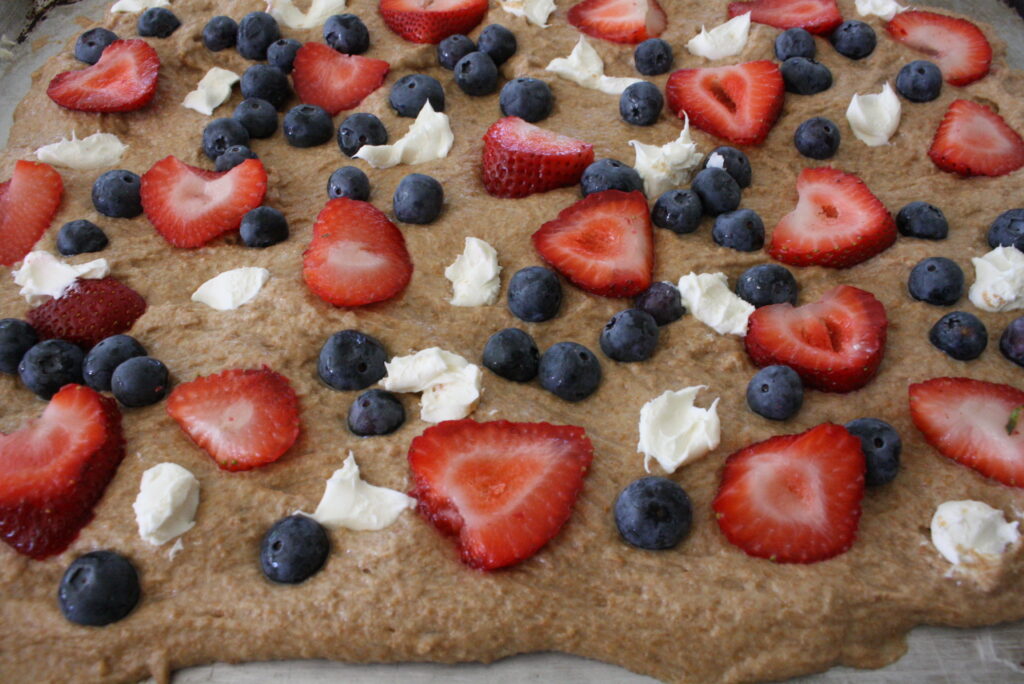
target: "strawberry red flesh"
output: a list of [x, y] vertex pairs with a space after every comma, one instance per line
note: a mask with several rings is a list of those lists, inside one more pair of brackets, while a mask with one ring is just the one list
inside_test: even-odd
[[940, 169], [966, 176], [1003, 176], [1024, 166], [1024, 141], [1019, 134], [1010, 127], [1003, 118], [985, 105], [961, 99], [951, 104], [937, 130], [928, 155]]
[[453, 34], [467, 34], [480, 23], [488, 9], [487, 0], [380, 0], [379, 11], [384, 22], [391, 30], [407, 41], [418, 43], [436, 43]]
[[666, 14], [656, 0], [585, 0], [570, 8], [567, 16], [569, 23], [585, 34], [612, 42], [634, 44], [661, 35], [667, 24]]
[[592, 145], [573, 138], [555, 133], [529, 123], [517, 117], [504, 117], [491, 126], [485, 134], [482, 161], [482, 181], [488, 192], [497, 197], [516, 198], [578, 183], [584, 170], [595, 159]]
[[147, 306], [145, 299], [133, 289], [111, 277], [99, 279], [79, 279], [60, 298], [52, 299], [29, 311], [26, 317], [41, 339], [60, 338], [88, 350], [107, 337], [129, 331], [137, 319], [145, 313]]
[[0, 264], [10, 266], [23, 258], [47, 230], [59, 207], [63, 193], [63, 182], [58, 172], [46, 163], [18, 160], [11, 179], [0, 185]]
[[956, 86], [965, 86], [987, 75], [991, 66], [992, 49], [983, 32], [974, 24], [967, 20], [925, 11], [911, 10], [898, 13], [887, 25], [887, 31], [894, 40], [926, 55], [928, 60], [936, 64], [949, 84]]
[[52, 79], [47, 90], [48, 97], [61, 106], [73, 110], [106, 113], [132, 111], [143, 107], [151, 101], [156, 91], [160, 62], [157, 52], [144, 40], [117, 40], [105, 48], [98, 62], [84, 69], [60, 73]]
[[751, 21], [782, 29], [802, 28], [813, 34], [828, 34], [841, 24], [843, 20], [835, 0], [756, 0], [752, 2], [729, 2], [728, 9], [730, 18], [749, 12], [751, 16]]
[[295, 57], [292, 74], [295, 91], [302, 102], [319, 106], [333, 116], [344, 110], [355, 108], [371, 93], [381, 86], [390, 68], [387, 61], [355, 55], [342, 54], [321, 43], [306, 43], [298, 51]]

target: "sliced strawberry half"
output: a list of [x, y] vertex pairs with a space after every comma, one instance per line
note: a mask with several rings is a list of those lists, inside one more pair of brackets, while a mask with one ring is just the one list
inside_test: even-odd
[[160, 61], [157, 52], [145, 40], [116, 40], [105, 48], [98, 62], [84, 69], [60, 73], [51, 80], [47, 90], [48, 96], [60, 106], [73, 110], [105, 113], [131, 111], [144, 107], [152, 100], [157, 88]]
[[196, 444], [207, 452], [222, 469], [230, 471], [248, 470], [277, 461], [295, 443], [300, 431], [299, 404], [297, 395], [286, 377], [264, 366], [260, 369], [231, 369], [176, 386], [167, 399], [167, 412]]
[[647, 201], [640, 191], [627, 192], [607, 190], [592, 194], [561, 211], [556, 218], [543, 224], [532, 236], [533, 243], [541, 257], [576, 285], [593, 294], [610, 297], [632, 297], [647, 289], [651, 282], [654, 261], [653, 232]]
[[188, 165], [172, 155], [156, 163], [141, 179], [141, 203], [147, 218], [158, 232], [173, 246], [189, 248], [198, 247], [223, 234], [238, 228], [244, 215], [262, 203], [267, 188], [267, 176], [263, 163], [256, 159], [248, 159], [226, 172], [215, 172]]
[[38, 560], [59, 553], [68, 547], [82, 528], [92, 520], [94, 508], [125, 454], [119, 413], [115, 402], [82, 385], [66, 385], [53, 396], [41, 416], [13, 434], [0, 434], [0, 537], [20, 553]]
[[913, 422], [922, 433], [926, 441], [944, 456], [976, 470], [983, 475], [1010, 486], [1024, 487], [1024, 415], [1024, 392], [1012, 386], [965, 378], [942, 377], [910, 385], [909, 390], [910, 411]]
[[798, 203], [795, 209], [780, 220], [772, 233], [767, 250], [772, 257], [784, 263], [799, 266], [817, 265], [835, 268], [852, 267], [882, 252], [895, 242], [897, 235], [896, 223], [886, 208], [857, 176], [833, 168], [804, 168], [797, 180]]
[[751, 16], [751, 21], [782, 29], [801, 28], [813, 34], [828, 34], [841, 24], [843, 20], [835, 0], [756, 0], [752, 2], [730, 2], [728, 8], [730, 18], [749, 12]]
[[414, 482], [410, 494], [418, 500], [418, 511], [444, 534], [454, 536], [463, 561], [472, 567], [491, 570], [518, 563], [534, 555], [557, 534], [570, 516], [594, 452], [583, 428], [542, 423], [483, 422], [466, 419], [442, 422], [413, 439], [408, 456]]
[[939, 68], [948, 83], [955, 86], [965, 86], [987, 75], [989, 71], [992, 57], [992, 48], [984, 34], [976, 25], [967, 20], [925, 11], [911, 10], [898, 13], [887, 25], [887, 31], [893, 39], [927, 55]]
[[656, 0], [585, 0], [570, 8], [568, 16], [569, 23], [585, 34], [612, 42], [633, 44], [661, 35], [667, 24], [666, 14]]
[[0, 184], [0, 264], [10, 266], [23, 258], [47, 230], [58, 210], [63, 193], [63, 183], [60, 174], [46, 163], [20, 160], [16, 162], [14, 172], [10, 180]]
[[488, 9], [487, 0], [380, 0], [379, 11], [384, 22], [391, 30], [407, 41], [418, 43], [436, 43], [453, 34], [466, 34], [480, 23]]
[[749, 446], [729, 456], [725, 464], [719, 489], [713, 504], [719, 526], [729, 541], [749, 555], [784, 563], [813, 563], [834, 557], [848, 550], [855, 541], [864, 491], [865, 463], [860, 441], [840, 425], [824, 423], [798, 435], [782, 435]]
[[779, 364], [790, 366], [798, 373], [806, 386], [823, 391], [848, 392], [864, 386], [876, 375], [884, 354], [888, 322], [884, 305], [869, 292], [847, 285], [840, 285], [815, 302], [796, 307], [788, 303], [776, 304], [758, 308], [749, 318], [745, 345], [752, 362], [761, 367]]
[[937, 130], [928, 155], [939, 169], [965, 176], [1003, 176], [1024, 166], [1024, 141], [1018, 133], [1011, 128], [1001, 116], [982, 104], [960, 99], [951, 104]]
[[295, 57], [292, 75], [295, 91], [302, 102], [319, 106], [333, 116], [339, 112], [357, 107], [367, 96], [380, 87], [389, 71], [390, 65], [386, 61], [355, 55], [342, 54], [321, 43], [306, 43], [298, 51]]
[[482, 181], [488, 192], [497, 197], [516, 198], [578, 183], [584, 170], [594, 159], [593, 146], [582, 141], [547, 130], [527, 122], [518, 117], [505, 117], [494, 123], [485, 134], [482, 161]]
[[783, 106], [785, 90], [781, 72], [772, 61], [760, 60], [731, 66], [677, 70], [669, 77], [666, 88], [668, 106], [680, 118], [688, 116], [693, 125], [708, 133], [739, 145], [761, 144], [778, 118]]
[[58, 338], [68, 341], [88, 350], [106, 337], [126, 332], [131, 329], [137, 319], [145, 313], [147, 306], [145, 299], [134, 290], [112, 277], [98, 279], [79, 279], [59, 298], [51, 299], [28, 312], [26, 318], [38, 333], [40, 339]]
[[411, 278], [413, 265], [402, 234], [388, 218], [371, 204], [346, 198], [338, 198], [329, 201], [317, 217], [313, 230], [313, 238], [303, 257], [303, 278], [312, 291], [326, 301], [336, 306], [359, 306], [387, 300], [402, 292]]

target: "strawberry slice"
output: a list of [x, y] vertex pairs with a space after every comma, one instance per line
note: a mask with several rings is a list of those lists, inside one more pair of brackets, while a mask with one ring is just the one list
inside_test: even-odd
[[661, 35], [667, 24], [666, 14], [656, 0], [585, 0], [570, 8], [568, 15], [569, 23], [585, 34], [612, 42], [633, 44]]
[[380, 0], [379, 11], [384, 22], [391, 30], [407, 41], [418, 43], [436, 43], [453, 34], [466, 34], [481, 22], [488, 9], [487, 0]]
[[141, 179], [141, 203], [147, 218], [160, 234], [173, 246], [189, 248], [198, 247], [223, 234], [238, 228], [244, 215], [262, 203], [267, 188], [267, 176], [263, 163], [256, 159], [248, 159], [226, 172], [215, 172], [188, 165], [172, 155], [156, 163]]
[[813, 34], [829, 34], [844, 21], [835, 0], [755, 0], [751, 2], [729, 2], [728, 9], [730, 18], [749, 12], [751, 16], [751, 21], [782, 29], [801, 28]]
[[785, 90], [781, 72], [772, 61], [760, 60], [731, 66], [677, 70], [669, 77], [666, 87], [667, 105], [680, 118], [688, 116], [693, 125], [710, 134], [739, 145], [761, 144], [778, 118], [783, 106]]
[[895, 242], [897, 234], [896, 225], [890, 213], [857, 176], [839, 170], [827, 168], [804, 168], [797, 180], [798, 202], [796, 208], [780, 220], [772, 233], [767, 250], [772, 257], [784, 263], [799, 266], [817, 265], [834, 268], [847, 268], [862, 262], [885, 250]]
[[1012, 386], [965, 378], [940, 377], [909, 386], [910, 411], [913, 422], [922, 433], [926, 441], [944, 456], [971, 468], [1006, 485], [1024, 488], [1024, 420], [1021, 414], [1024, 403], [1024, 392]]
[[1014, 171], [1024, 166], [1024, 141], [1018, 133], [1011, 128], [1001, 116], [982, 104], [960, 99], [951, 104], [937, 130], [928, 155], [939, 169], [965, 176], [1001, 176]]
[[407, 286], [414, 268], [402, 234], [385, 215], [369, 203], [345, 198], [338, 198], [329, 201], [318, 216], [313, 229], [313, 238], [303, 257], [303, 277], [310, 289], [321, 298], [336, 306], [358, 306], [387, 300], [399, 294]]
[[40, 560], [61, 552], [69, 546], [82, 528], [92, 520], [94, 509], [124, 456], [124, 446], [119, 413], [115, 402], [82, 385], [66, 385], [54, 395], [41, 415], [16, 432], [0, 435], [0, 536], [19, 553]]
[[884, 354], [888, 323], [885, 306], [869, 292], [847, 285], [841, 285], [828, 292], [817, 301], [797, 307], [787, 303], [759, 307], [749, 318], [745, 346], [752, 361], [760, 367], [778, 364], [790, 366], [798, 373], [806, 386], [823, 391], [846, 392], [858, 389], [868, 383], [877, 372]]
[[494, 123], [485, 134], [482, 161], [482, 181], [487, 191], [496, 197], [516, 198], [578, 183], [584, 170], [594, 159], [593, 147], [588, 143], [550, 131], [529, 123], [518, 117], [505, 117]]
[[864, 490], [865, 462], [860, 441], [840, 425], [824, 423], [800, 434], [777, 436], [749, 446], [729, 456], [725, 464], [719, 489], [713, 504], [719, 526], [729, 541], [749, 555], [784, 563], [812, 563], [832, 558], [848, 550], [855, 541]]
[[104, 113], [134, 111], [147, 105], [156, 93], [160, 62], [157, 52], [145, 40], [116, 40], [105, 48], [98, 62], [84, 69], [59, 73], [51, 80], [46, 94], [60, 106], [73, 110]]
[[967, 20], [925, 11], [911, 10], [898, 13], [887, 25], [886, 29], [893, 39], [915, 50], [926, 54], [928, 59], [937, 65], [948, 83], [955, 86], [965, 86], [989, 74], [992, 55], [992, 48], [984, 34], [976, 25]]
[[76, 344], [87, 351], [106, 337], [128, 331], [147, 309], [146, 300], [134, 290], [112, 277], [98, 279], [80, 279], [59, 298], [51, 299], [28, 312], [26, 318], [35, 329], [40, 339], [58, 338]]
[[592, 194], [561, 211], [556, 218], [543, 224], [532, 236], [533, 243], [542, 258], [580, 288], [597, 295], [612, 297], [632, 297], [650, 287], [654, 263], [653, 232], [647, 201], [640, 191], [627, 192], [608, 190]]
[[319, 106], [333, 116], [339, 112], [357, 107], [366, 97], [380, 87], [389, 71], [390, 65], [386, 61], [355, 55], [342, 54], [322, 43], [306, 43], [298, 51], [295, 57], [292, 75], [295, 91], [302, 102]]
[[418, 500], [418, 511], [443, 534], [454, 536], [464, 563], [476, 568], [491, 570], [518, 563], [534, 555], [556, 535], [569, 518], [593, 455], [593, 447], [583, 428], [542, 423], [483, 422], [467, 419], [444, 422], [429, 428], [412, 441], [408, 456], [414, 482], [410, 495]]
[[232, 471], [248, 470], [277, 461], [296, 442], [300, 429], [298, 398], [288, 379], [263, 365], [261, 369], [231, 369], [179, 385], [173, 389], [167, 400], [167, 412], [194, 442], [214, 459], [221, 469]]
[[27, 255], [49, 226], [59, 207], [63, 193], [63, 183], [60, 174], [46, 163], [18, 160], [15, 165], [14, 172], [10, 180], [0, 184], [0, 264], [10, 266]]

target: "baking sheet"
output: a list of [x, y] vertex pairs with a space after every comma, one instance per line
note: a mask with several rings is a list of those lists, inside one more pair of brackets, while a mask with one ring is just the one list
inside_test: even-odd
[[[261, 684], [272, 680], [313, 684], [343, 682], [355, 684], [378, 684], [385, 681], [400, 684], [433, 684], [441, 681], [456, 684], [496, 684], [555, 681], [567, 684], [612, 683], [635, 684], [656, 682], [611, 665], [559, 653], [541, 653], [511, 657], [490, 665], [472, 664], [455, 665], [411, 664], [352, 665], [318, 660], [229, 665], [217, 664], [190, 668], [175, 673], [174, 684], [217, 682], [225, 684]], [[1024, 622], [970, 630], [927, 627], [916, 628], [909, 636], [909, 653], [897, 662], [880, 670], [868, 671], [837, 667], [827, 672], [791, 680], [800, 684], [893, 684], [911, 681], [926, 684], [1007, 684], [1024, 681]], [[75, 19], [85, 18], [99, 20], [112, 0], [82, 0], [77, 4], [54, 8], [23, 43], [11, 49], [14, 58], [0, 62], [0, 144], [6, 144], [14, 108], [30, 86], [32, 73], [82, 28]], [[995, 0], [929, 0], [929, 4], [943, 6], [976, 16], [994, 26], [1008, 43], [1010, 64], [1024, 69], [1024, 23], [1012, 10]], [[32, 0], [0, 0], [0, 35], [16, 36]]]

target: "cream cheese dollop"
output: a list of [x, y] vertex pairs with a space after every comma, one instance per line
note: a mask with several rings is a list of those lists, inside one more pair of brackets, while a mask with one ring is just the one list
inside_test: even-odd
[[891, 21], [897, 13], [907, 10], [908, 7], [901, 5], [893, 0], [856, 0], [856, 10], [860, 16], [867, 16], [872, 15], [877, 16], [887, 21]]
[[192, 301], [199, 302], [219, 311], [233, 310], [252, 300], [259, 292], [270, 276], [269, 270], [261, 267], [242, 267], [223, 272], [203, 283], [191, 296]]
[[542, 28], [548, 27], [547, 19], [556, 7], [554, 0], [499, 0], [501, 8], [506, 12], [515, 16], [524, 17], [530, 22]]
[[656, 197], [671, 189], [685, 184], [689, 180], [691, 173], [700, 163], [704, 155], [698, 151], [696, 143], [690, 137], [688, 117], [677, 139], [660, 146], [642, 143], [636, 140], [630, 140], [629, 144], [634, 147], [635, 153], [634, 167], [643, 180], [645, 191], [648, 197]]
[[395, 357], [385, 364], [386, 375], [381, 381], [381, 386], [391, 392], [421, 393], [421, 411], [420, 416], [423, 421], [432, 423], [463, 418], [471, 413], [479, 400], [482, 381], [482, 374], [479, 366], [470, 363], [463, 357], [436, 347], [431, 347], [410, 355]]
[[308, 11], [303, 12], [290, 0], [266, 0], [267, 7], [266, 11], [280, 22], [293, 29], [308, 29], [320, 27], [330, 16], [342, 12], [346, 7], [346, 0], [311, 0]]
[[233, 85], [240, 81], [240, 76], [234, 72], [217, 66], [209, 69], [197, 85], [196, 89], [188, 93], [183, 100], [183, 106], [208, 116], [212, 114], [215, 109], [229, 99]]
[[717, 412], [718, 398], [706, 409], [695, 406], [694, 402], [699, 391], [707, 387], [702, 385], [665, 392], [642, 407], [640, 414], [638, 451], [644, 455], [644, 468], [650, 473], [650, 460], [656, 460], [667, 473], [672, 473], [681, 465], [697, 460], [716, 448], [720, 442], [721, 425]]
[[183, 534], [193, 527], [199, 500], [200, 487], [198, 481], [190, 471], [175, 463], [165, 462], [152, 467], [143, 473], [139, 493], [133, 505], [140, 536], [148, 543], [159, 546]]
[[749, 11], [731, 19], [713, 28], [709, 31], [702, 25], [701, 32], [687, 43], [687, 48], [692, 54], [711, 60], [721, 59], [739, 54], [744, 48], [747, 43], [751, 21]]
[[576, 45], [568, 57], [564, 58], [555, 58], [547, 65], [546, 70], [582, 86], [600, 91], [609, 94], [620, 95], [630, 85], [641, 79], [626, 77], [609, 77], [604, 75], [604, 67], [603, 62], [594, 47], [581, 35]]
[[55, 165], [79, 170], [100, 168], [112, 166], [118, 163], [127, 148], [115, 134], [98, 132], [78, 140], [74, 131], [70, 139], [62, 137], [60, 141], [36, 149], [35, 154], [40, 161]]
[[847, 119], [856, 137], [869, 146], [874, 147], [886, 144], [899, 126], [901, 113], [901, 105], [899, 99], [889, 84], [885, 83], [880, 93], [864, 95], [854, 94], [846, 112]]
[[24, 257], [20, 268], [12, 271], [15, 284], [21, 286], [20, 293], [31, 307], [38, 306], [51, 299], [59, 299], [79, 278], [88, 279], [103, 279], [109, 274], [109, 265], [106, 259], [102, 258], [78, 265], [68, 264], [46, 251], [33, 251]]
[[932, 543], [943, 557], [956, 566], [975, 563], [997, 561], [1009, 546], [1016, 544], [1020, 538], [1017, 521], [1009, 522], [1005, 519], [1003, 512], [978, 500], [946, 501], [938, 506], [931, 521], [931, 535]]
[[445, 277], [452, 283], [453, 296], [449, 303], [455, 306], [474, 307], [494, 304], [497, 299], [500, 287], [500, 267], [496, 250], [489, 243], [474, 237], [465, 237], [464, 250], [444, 271]]
[[355, 157], [366, 160], [372, 167], [379, 169], [390, 168], [399, 164], [418, 164], [446, 157], [452, 146], [454, 139], [447, 114], [435, 112], [431, 104], [427, 101], [404, 136], [393, 144], [387, 145], [364, 145], [356, 152]]
[[746, 334], [748, 320], [755, 307], [739, 297], [729, 288], [725, 273], [705, 273], [697, 274], [692, 272], [681, 277], [677, 286], [683, 303], [694, 317], [712, 328], [720, 334], [731, 334], [741, 336]]
[[162, 7], [167, 7], [171, 3], [167, 0], [118, 0], [109, 10], [113, 13], [133, 13], [142, 12], [148, 9]]
[[374, 531], [383, 529], [394, 523], [402, 512], [415, 506], [415, 500], [399, 491], [370, 484], [361, 479], [358, 465], [350, 451], [341, 469], [335, 470], [331, 477], [327, 480], [324, 493], [315, 511], [310, 517], [327, 527], [341, 527], [358, 531]]
[[982, 310], [990, 312], [1004, 312], [1024, 308], [1024, 253], [1012, 246], [998, 246], [983, 256], [971, 258], [975, 269], [975, 281], [970, 287], [968, 296], [972, 304]]

